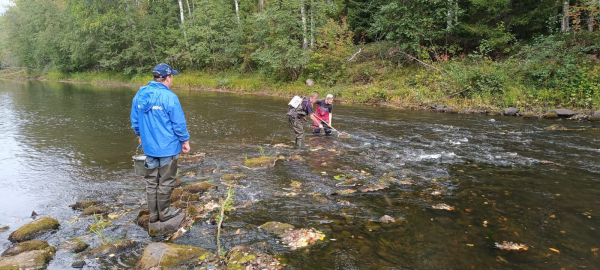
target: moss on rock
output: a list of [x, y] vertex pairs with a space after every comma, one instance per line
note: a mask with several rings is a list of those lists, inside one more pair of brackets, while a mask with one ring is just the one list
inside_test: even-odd
[[559, 116], [555, 113], [545, 113], [543, 116], [543, 118], [550, 119], [557, 119], [558, 117]]
[[[218, 188], [214, 185], [210, 183], [206, 182], [198, 182], [200, 183], [195, 183], [191, 185], [187, 186], [183, 188], [183, 191], [193, 194], [203, 193], [213, 189], [214, 189]], [[185, 200], [184, 200], [182, 201], [187, 201]]]
[[174, 189], [171, 195], [171, 203], [182, 202], [192, 202], [199, 201], [200, 198], [198, 194], [193, 194], [191, 193], [178, 188]]
[[294, 226], [289, 224], [273, 221], [272, 222], [268, 222], [258, 227], [262, 230], [269, 233], [280, 234], [284, 233], [285, 231], [294, 229]]
[[146, 269], [190, 269], [195, 266], [213, 264], [217, 259], [217, 257], [206, 250], [198, 247], [177, 245], [168, 243], [152, 243], [146, 247], [140, 260], [134, 268], [139, 270]]
[[87, 216], [97, 214], [95, 215], [100, 215], [104, 214], [108, 212], [108, 209], [104, 207], [96, 206], [85, 208], [81, 214], [81, 216]]
[[59, 228], [60, 224], [57, 220], [49, 217], [45, 217], [31, 222], [23, 226], [10, 234], [8, 239], [12, 242], [21, 242], [31, 240], [37, 236], [43, 233], [54, 230]]
[[137, 220], [141, 217], [145, 215], [149, 215], [150, 213], [148, 208], [143, 208], [145, 209], [142, 209], [139, 211], [137, 216], [136, 219]]
[[262, 157], [253, 158], [244, 160], [243, 165], [249, 168], [263, 168], [272, 167], [274, 166], [277, 159], [276, 157], [264, 156], [260, 156]]
[[85, 209], [90, 207], [99, 205], [103, 203], [103, 201], [97, 200], [89, 200], [87, 201], [77, 202], [74, 204], [68, 206], [75, 210], [85, 210]]
[[136, 220], [136, 224], [141, 227], [145, 229], [146, 230], [148, 230], [149, 220], [149, 215], [145, 215], [138, 217], [138, 219]]
[[221, 180], [230, 181], [235, 181], [246, 178], [247, 176], [243, 174], [224, 174], [221, 176]]
[[33, 240], [31, 241], [27, 241], [15, 244], [2, 253], [2, 257], [9, 256], [14, 256], [20, 254], [20, 253], [35, 250], [42, 250], [51, 246], [45, 241], [37, 240]]

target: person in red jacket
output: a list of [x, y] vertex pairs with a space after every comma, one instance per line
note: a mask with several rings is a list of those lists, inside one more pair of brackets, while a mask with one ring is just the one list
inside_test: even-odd
[[[329, 135], [333, 130], [329, 127], [332, 121], [333, 95], [328, 94], [325, 99], [318, 100], [316, 101], [317, 107], [315, 113], [316, 116], [321, 119], [325, 122], [322, 126], [326, 135]], [[313, 134], [319, 134], [321, 130], [319, 123], [315, 122], [313, 128]]]

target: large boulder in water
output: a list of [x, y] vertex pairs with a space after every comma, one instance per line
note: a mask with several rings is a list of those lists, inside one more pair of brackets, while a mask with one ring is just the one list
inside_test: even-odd
[[559, 117], [571, 117], [577, 114], [578, 113], [572, 110], [566, 109], [556, 109], [555, 112]]
[[152, 243], [146, 247], [140, 260], [134, 268], [139, 270], [146, 269], [191, 269], [198, 266], [202, 262], [208, 263], [216, 261], [216, 256], [213, 254], [202, 248], [190, 246], [185, 246], [167, 243]]
[[23, 226], [10, 234], [8, 239], [12, 242], [21, 242], [31, 240], [37, 236], [43, 233], [51, 231], [59, 228], [60, 224], [57, 220], [49, 217], [45, 217], [31, 222]]
[[20, 253], [14, 256], [0, 257], [0, 269], [13, 269], [17, 270], [24, 269], [44, 269], [47, 267], [47, 263], [54, 257], [55, 253], [53, 247], [49, 247], [41, 250], [34, 250]]
[[2, 257], [9, 256], [14, 256], [24, 252], [26, 252], [34, 250], [42, 250], [50, 247], [50, 248], [54, 249], [55, 248], [49, 246], [49, 244], [45, 241], [35, 240], [31, 240], [33, 241], [27, 241], [18, 243], [10, 247], [5, 251], [2, 253]]
[[593, 115], [588, 118], [591, 121], [600, 121], [600, 111], [597, 111], [593, 113]]
[[262, 252], [246, 246], [235, 246], [228, 251], [226, 256], [227, 260], [227, 270], [242, 269], [261, 269], [274, 270], [278, 269], [279, 261], [272, 256]]
[[519, 111], [519, 109], [513, 107], [509, 107], [504, 110], [503, 114], [509, 116], [515, 116]]

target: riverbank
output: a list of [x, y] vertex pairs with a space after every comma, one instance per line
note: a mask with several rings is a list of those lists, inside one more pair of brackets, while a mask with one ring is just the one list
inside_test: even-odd
[[[353, 104], [366, 104], [390, 106], [399, 108], [462, 113], [503, 113], [506, 108], [518, 108], [517, 116], [541, 117], [558, 109], [576, 110], [577, 120], [589, 119], [600, 107], [600, 62], [594, 55], [565, 57], [558, 62], [565, 63], [564, 67], [553, 59], [538, 59], [529, 55], [493, 61], [487, 56], [474, 54], [440, 63], [394, 62], [390, 59], [380, 60], [364, 60], [360, 62], [349, 64], [337, 80], [306, 77], [293, 81], [280, 80], [255, 72], [240, 73], [236, 70], [214, 71], [183, 70], [174, 82], [174, 89], [201, 91], [215, 91], [276, 96], [289, 98], [294, 95], [307, 95], [314, 91], [320, 95], [333, 94], [337, 102]], [[153, 79], [148, 75], [127, 75], [117, 72], [90, 72], [64, 73], [54, 69], [42, 74], [29, 74], [22, 78], [49, 81], [138, 87]], [[364, 58], [371, 58], [377, 53], [367, 47], [363, 52]], [[308, 86], [307, 80], [314, 80], [314, 85]], [[524, 47], [523, 52], [529, 51]]]

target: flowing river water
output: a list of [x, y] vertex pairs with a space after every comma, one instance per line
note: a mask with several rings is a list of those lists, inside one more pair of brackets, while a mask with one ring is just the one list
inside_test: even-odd
[[[248, 176], [235, 185], [234, 209], [224, 224], [223, 245], [228, 248], [238, 245], [247, 245], [277, 256], [287, 269], [600, 269], [600, 123], [559, 120], [531, 120], [499, 116], [446, 114], [357, 105], [335, 105], [333, 126], [354, 136], [348, 137], [308, 136], [307, 143], [313, 149], [298, 152], [304, 161], [278, 160], [273, 168], [250, 170], [240, 166], [244, 159], [260, 156], [259, 145], [268, 153], [289, 157], [297, 150], [271, 146], [278, 143], [291, 144], [291, 134], [285, 115], [288, 100], [272, 97], [211, 92], [176, 91], [186, 114], [193, 152], [206, 152], [203, 162], [180, 167], [183, 183], [211, 180], [222, 192], [227, 187], [218, 179], [221, 173], [240, 173]], [[31, 220], [31, 212], [59, 219], [60, 230], [40, 237], [55, 246], [74, 236], [81, 237], [93, 247], [100, 244], [97, 238], [87, 230], [94, 218], [79, 217], [68, 205], [83, 200], [99, 199], [112, 204], [116, 216], [104, 234], [113, 239], [130, 238], [144, 244], [153, 241], [144, 230], [133, 223], [138, 210], [144, 207], [145, 192], [143, 178], [134, 175], [131, 158], [137, 145], [129, 120], [131, 101], [137, 89], [122, 87], [36, 82], [3, 82], [0, 93], [0, 224], [10, 226], [10, 231], [0, 232], [0, 251], [9, 247], [8, 234]], [[324, 240], [306, 248], [292, 250], [281, 243], [278, 237], [260, 231], [256, 227], [268, 221], [286, 222], [300, 228], [314, 228], [327, 235]], [[216, 226], [200, 218], [188, 233], [173, 242], [177, 244], [199, 246], [216, 253]], [[391, 172], [396, 180], [386, 189], [364, 193], [360, 191], [347, 195], [336, 195], [340, 181], [333, 176], [352, 174], [363, 185], [378, 183]], [[87, 264], [88, 269], [132, 268], [143, 250], [143, 246], [127, 254]], [[58, 253], [48, 269], [68, 269], [73, 261], [73, 255]], [[527, 244], [528, 251], [507, 251], [495, 247], [504, 241]], [[557, 123], [572, 130], [548, 131], [544, 128]], [[454, 207], [453, 211], [434, 209], [439, 203]], [[394, 218], [395, 222], [385, 223], [378, 221], [384, 214]], [[291, 181], [297, 181], [302, 185], [291, 192]]]

